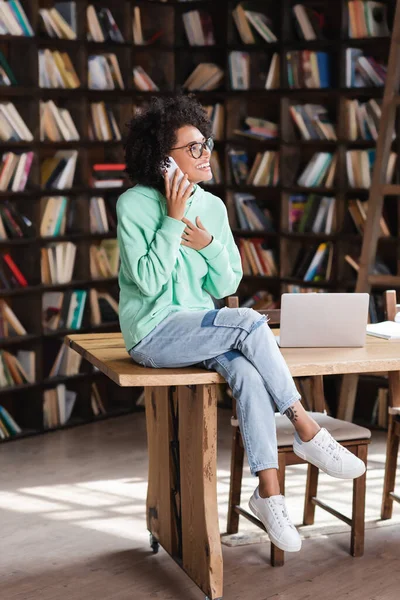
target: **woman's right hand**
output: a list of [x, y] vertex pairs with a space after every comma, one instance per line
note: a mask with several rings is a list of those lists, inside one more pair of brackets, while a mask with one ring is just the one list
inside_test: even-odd
[[179, 186], [177, 185], [178, 177], [181, 172], [179, 169], [176, 169], [171, 184], [167, 173], [164, 174], [165, 188], [165, 193], [167, 201], [167, 212], [168, 216], [180, 221], [184, 215], [187, 201], [193, 190], [194, 185], [191, 183], [184, 192], [185, 185], [187, 182], [187, 175], [185, 174], [180, 183]]

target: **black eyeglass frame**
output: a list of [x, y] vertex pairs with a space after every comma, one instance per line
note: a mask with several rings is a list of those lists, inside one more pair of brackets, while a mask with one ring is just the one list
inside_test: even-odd
[[[171, 150], [182, 149], [188, 148], [192, 158], [196, 159], [201, 158], [205, 149], [207, 148], [211, 153], [214, 147], [214, 140], [211, 136], [204, 141], [204, 142], [192, 142], [186, 145], [179, 147], [171, 148]], [[198, 156], [194, 156], [193, 151], [193, 147], [196, 146], [201, 146], [200, 154]]]

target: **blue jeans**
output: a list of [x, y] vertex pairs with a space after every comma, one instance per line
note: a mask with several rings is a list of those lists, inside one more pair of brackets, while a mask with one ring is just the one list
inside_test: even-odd
[[216, 371], [222, 375], [230, 387], [237, 404], [237, 412], [242, 436], [252, 474], [267, 468], [278, 468], [277, 446], [275, 420], [275, 405], [282, 414], [300, 398], [290, 373], [264, 316], [249, 308], [224, 308], [214, 310], [182, 311], [170, 314], [129, 352], [135, 362], [148, 367], [161, 368], [183, 367], [193, 365]]

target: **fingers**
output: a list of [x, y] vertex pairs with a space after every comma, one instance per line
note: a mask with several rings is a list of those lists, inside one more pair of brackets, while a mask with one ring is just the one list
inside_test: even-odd
[[185, 201], [188, 199], [192, 192], [194, 188], [194, 184], [192, 183], [190, 183], [190, 184], [186, 190], [184, 194], [182, 199]]
[[186, 224], [189, 229], [194, 229], [195, 226], [194, 225], [190, 220], [185, 217], [184, 216], [181, 220]]
[[187, 174], [185, 174], [180, 183], [178, 188], [177, 192], [179, 196], [182, 196], [183, 192], [184, 192], [185, 186], [187, 182], [188, 178]]
[[179, 169], [176, 169], [174, 173], [172, 181], [171, 190], [172, 198], [175, 199], [177, 194], [177, 183], [178, 179]]

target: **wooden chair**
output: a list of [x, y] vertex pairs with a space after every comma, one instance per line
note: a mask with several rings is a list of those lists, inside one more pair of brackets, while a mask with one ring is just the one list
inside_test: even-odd
[[[362, 556], [364, 551], [365, 507], [365, 496], [366, 474], [354, 480], [353, 487], [352, 518], [345, 516], [317, 498], [318, 475], [320, 470], [309, 463], [308, 467], [303, 520], [303, 525], [310, 525], [314, 523], [315, 506], [318, 506], [348, 524], [351, 528], [351, 539], [350, 552], [353, 557]], [[314, 408], [317, 412], [311, 414], [320, 425], [328, 429], [335, 439], [366, 463], [367, 459], [368, 446], [371, 434], [369, 430], [351, 423], [332, 418], [323, 413], [324, 408], [323, 387], [322, 377], [312, 377], [312, 389], [314, 397]], [[233, 399], [233, 416], [231, 422], [233, 427], [232, 442], [230, 488], [227, 530], [228, 534], [238, 533], [239, 523], [239, 515], [243, 516], [262, 529], [265, 529], [261, 522], [249, 512], [240, 506], [244, 456], [244, 448], [236, 413], [236, 404]], [[299, 464], [305, 462], [293, 452], [292, 442], [293, 438], [293, 427], [287, 418], [276, 415], [279, 469], [278, 474], [282, 495], [285, 488], [285, 469], [287, 465]], [[271, 565], [281, 567], [284, 563], [284, 552], [271, 543]], [[258, 310], [262, 314], [266, 314], [270, 317], [269, 326], [280, 323], [280, 310]], [[226, 300], [229, 307], [234, 308], [238, 306], [238, 298], [231, 297]]]
[[[382, 520], [391, 519], [393, 510], [393, 500], [400, 502], [400, 497], [394, 493], [400, 436], [400, 408], [389, 408], [389, 415], [386, 458], [384, 483], [381, 513]], [[397, 304], [396, 293], [393, 289], [385, 292], [385, 315], [387, 320], [394, 320], [396, 316], [400, 311], [400, 304]]]

